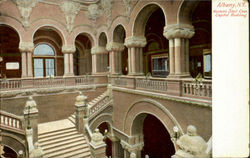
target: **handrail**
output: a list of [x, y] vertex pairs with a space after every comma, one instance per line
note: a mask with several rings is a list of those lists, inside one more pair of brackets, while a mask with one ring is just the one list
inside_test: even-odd
[[24, 131], [23, 124], [24, 117], [22, 116], [18, 116], [4, 111], [0, 110], [0, 119], [1, 117], [0, 121], [1, 127], [4, 127], [9, 128], [14, 130], [23, 131]]

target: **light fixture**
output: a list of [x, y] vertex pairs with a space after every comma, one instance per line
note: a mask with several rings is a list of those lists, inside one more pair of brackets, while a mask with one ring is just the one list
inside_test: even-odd
[[174, 133], [173, 137], [176, 141], [178, 139], [180, 135], [179, 132], [179, 128], [176, 126], [174, 126], [173, 129]]

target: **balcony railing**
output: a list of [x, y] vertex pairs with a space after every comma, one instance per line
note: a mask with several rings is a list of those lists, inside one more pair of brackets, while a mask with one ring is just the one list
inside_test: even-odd
[[117, 77], [113, 75], [110, 79], [113, 86], [115, 86], [133, 89], [141, 90], [159, 93], [169, 94], [169, 95], [186, 97], [193, 98], [209, 100], [211, 100], [212, 96], [212, 81], [210, 80], [205, 80], [203, 79], [201, 83], [197, 83], [191, 78], [186, 79], [170, 78], [165, 78], [143, 77], [139, 76], [141, 77], [121, 76]]
[[0, 123], [0, 127], [2, 128], [6, 128], [11, 130], [18, 131], [22, 133], [24, 133], [23, 124], [23, 120], [24, 120], [22, 116], [17, 116], [13, 114], [3, 111], [0, 111], [0, 119], [1, 117]]
[[105, 76], [93, 76], [89, 75], [91, 76], [81, 76], [67, 77], [63, 77], [43, 78], [30, 78], [10, 79], [4, 79], [0, 80], [0, 91], [18, 90], [22, 89], [37, 88], [46, 88], [57, 87], [74, 86], [85, 85], [98, 84], [107, 83], [107, 77]]

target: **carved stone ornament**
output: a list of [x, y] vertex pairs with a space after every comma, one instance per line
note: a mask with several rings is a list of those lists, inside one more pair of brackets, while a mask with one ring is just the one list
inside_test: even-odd
[[34, 145], [34, 149], [30, 152], [30, 158], [42, 158], [44, 154], [43, 150], [42, 149], [38, 143], [37, 141]]
[[125, 47], [123, 43], [111, 42], [109, 43], [107, 43], [106, 48], [108, 51], [112, 51], [119, 52], [123, 51]]
[[71, 45], [66, 45], [62, 46], [62, 53], [66, 54], [75, 53], [76, 49], [75, 46]]
[[125, 45], [128, 47], [145, 47], [146, 43], [147, 45], [146, 38], [143, 36], [130, 36], [132, 37], [127, 37], [125, 40]]
[[34, 48], [34, 43], [30, 42], [20, 42], [19, 45], [19, 50], [22, 52], [33, 52]]
[[105, 47], [96, 46], [91, 48], [91, 52], [92, 56], [94, 54], [103, 54], [108, 53], [108, 52]]
[[79, 92], [79, 94], [76, 98], [76, 100], [75, 105], [78, 106], [82, 106], [86, 105], [87, 100], [87, 96], [85, 96], [81, 93], [83, 92]]
[[91, 138], [91, 142], [90, 143], [95, 146], [103, 145], [104, 141], [103, 143], [104, 136], [99, 132], [99, 129], [95, 129], [95, 130]]
[[129, 19], [130, 16], [129, 16], [131, 12], [131, 8], [130, 4], [131, 0], [123, 0], [125, 7], [126, 12], [125, 13], [128, 19]]
[[71, 33], [73, 29], [74, 25], [74, 21], [76, 16], [80, 10], [80, 4], [75, 2], [64, 0], [60, 7], [61, 7], [61, 9], [65, 16], [67, 25], [67, 29], [69, 33]]
[[195, 34], [193, 26], [186, 27], [184, 26], [185, 27], [178, 25], [170, 25], [172, 26], [168, 26], [164, 27], [164, 31], [163, 35], [168, 39], [181, 38], [185, 38], [190, 39]]
[[174, 157], [178, 158], [191, 157], [197, 158], [202, 157], [204, 158], [209, 157], [208, 154], [206, 154], [207, 145], [204, 139], [201, 137], [197, 135], [196, 129], [194, 126], [190, 125], [187, 128], [187, 134], [182, 135], [176, 142], [179, 148], [175, 154]]
[[107, 18], [111, 17], [113, 4], [113, 0], [101, 0], [101, 5], [103, 10], [106, 17]]
[[88, 10], [87, 15], [88, 18], [94, 21], [97, 21], [95, 20], [101, 16], [101, 11], [98, 5], [96, 4], [92, 4], [88, 6]]
[[33, 113], [37, 113], [38, 111], [36, 102], [33, 100], [32, 96], [30, 96], [26, 103], [24, 110], [24, 114]]
[[142, 142], [132, 145], [128, 143], [125, 141], [121, 140], [121, 142], [122, 148], [123, 148], [131, 153], [132, 152], [141, 151], [144, 145], [144, 142]]
[[29, 27], [29, 18], [32, 11], [32, 8], [35, 7], [35, 6], [39, 0], [14, 0], [14, 1], [16, 4], [20, 12], [22, 17], [22, 21], [21, 21], [24, 27]]

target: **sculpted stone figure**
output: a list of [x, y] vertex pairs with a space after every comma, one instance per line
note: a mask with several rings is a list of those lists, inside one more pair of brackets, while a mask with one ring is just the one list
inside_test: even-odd
[[44, 154], [43, 150], [42, 149], [38, 143], [37, 141], [34, 145], [34, 149], [30, 152], [30, 158], [42, 158]]
[[190, 124], [187, 128], [187, 133], [183, 135], [178, 139], [176, 143], [179, 148], [175, 154], [172, 158], [201, 158], [199, 157], [205, 158], [209, 157], [207, 153], [206, 154], [207, 145], [205, 141], [202, 137], [197, 135], [197, 131], [195, 126], [191, 125]]

